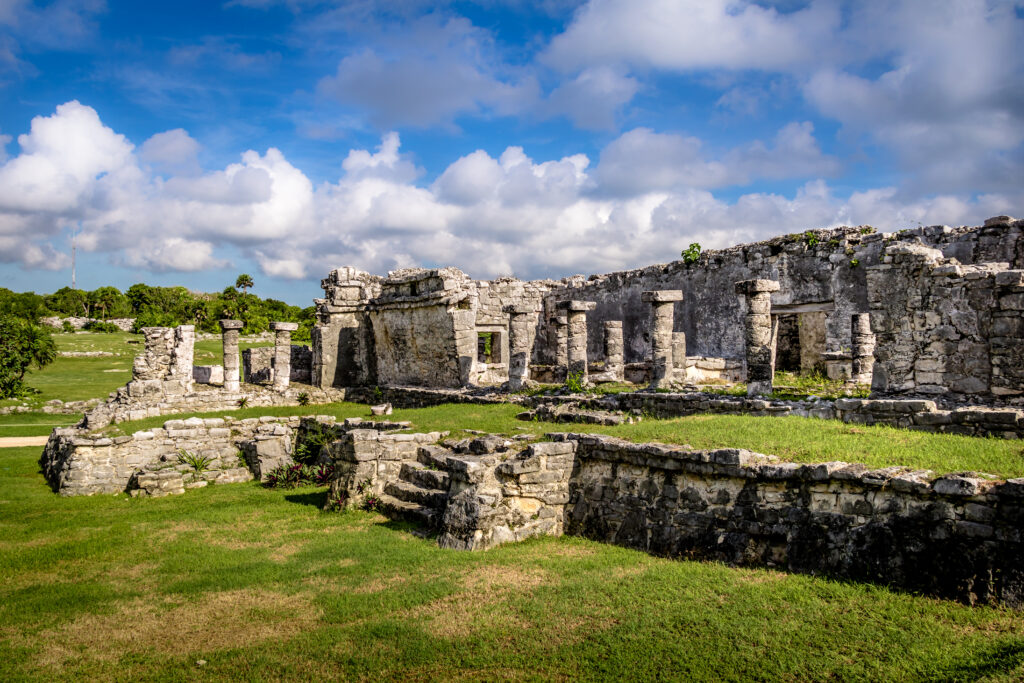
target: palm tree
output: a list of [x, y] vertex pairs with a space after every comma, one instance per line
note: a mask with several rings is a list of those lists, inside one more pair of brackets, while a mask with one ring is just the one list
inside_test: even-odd
[[246, 293], [248, 289], [253, 287], [254, 283], [253, 279], [250, 275], [242, 273], [244, 274], [239, 275], [235, 283], [235, 287], [243, 290], [243, 293]]

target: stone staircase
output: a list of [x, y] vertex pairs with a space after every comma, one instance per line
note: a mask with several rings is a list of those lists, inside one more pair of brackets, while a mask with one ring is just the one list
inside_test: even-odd
[[437, 527], [443, 515], [449, 493], [450, 476], [448, 470], [448, 457], [452, 452], [439, 446], [423, 446], [418, 449], [416, 460], [406, 460], [402, 462], [398, 479], [387, 483], [380, 498], [383, 511], [390, 516], [420, 523], [432, 529]]

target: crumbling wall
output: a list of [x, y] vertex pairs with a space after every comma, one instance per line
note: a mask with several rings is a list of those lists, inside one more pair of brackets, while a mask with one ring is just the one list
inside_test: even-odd
[[[169, 420], [160, 428], [138, 431], [128, 436], [109, 437], [74, 428], [55, 429], [48, 440], [40, 460], [42, 471], [51, 487], [62, 496], [92, 495], [98, 493], [117, 493], [135, 490], [150, 495], [176, 493], [208, 483], [230, 483], [252, 479], [253, 475], [239, 456], [245, 442], [284, 438], [289, 454], [292, 430], [298, 423], [300, 418], [249, 418], [242, 420], [194, 417], [184, 420]], [[208, 460], [206, 468], [199, 473], [178, 458], [184, 452]]]
[[378, 383], [386, 385], [405, 385], [455, 387], [469, 384], [476, 361], [477, 347], [476, 318], [476, 286], [455, 267], [435, 270], [413, 269], [391, 273], [383, 283], [381, 293], [368, 306], [374, 342]]
[[141, 397], [160, 395], [179, 395], [187, 393], [192, 389], [195, 332], [193, 325], [184, 325], [176, 328], [150, 327], [142, 329], [145, 345], [143, 353], [136, 356], [133, 362], [133, 376], [127, 387], [130, 396]]
[[[273, 381], [273, 360], [275, 352], [275, 347], [255, 347], [246, 349], [241, 352], [242, 364], [242, 381], [248, 383], [269, 383]], [[311, 378], [313, 355], [312, 350], [307, 345], [293, 344], [290, 351], [290, 370], [289, 374], [291, 382], [309, 383]]]
[[1024, 396], [1024, 270], [1008, 270], [1008, 264], [961, 265], [954, 259], [944, 259], [940, 251], [920, 244], [896, 243], [887, 248], [882, 264], [868, 268], [868, 289], [872, 329], [877, 337], [872, 389], [887, 394], [946, 395], [956, 399], [983, 400], [1011, 400]]
[[368, 301], [379, 294], [381, 278], [350, 267], [335, 269], [321, 283], [326, 298], [314, 300], [317, 311], [317, 323], [312, 330], [312, 358], [311, 383], [322, 388], [356, 386], [376, 383], [376, 359], [373, 334], [366, 307]]
[[672, 557], [701, 558], [737, 565], [757, 565], [860, 581], [868, 581], [971, 603], [996, 603], [1024, 607], [1024, 545], [1020, 530], [1024, 512], [1024, 478], [1003, 482], [976, 476], [944, 475], [898, 467], [876, 470], [840, 462], [805, 465], [775, 462], [771, 457], [736, 449], [697, 451], [658, 444], [634, 444], [598, 435], [555, 435], [577, 443], [565, 528], [569, 533]]
[[867, 310], [864, 266], [878, 261], [883, 237], [864, 227], [819, 230], [703, 253], [697, 262], [676, 261], [635, 270], [563, 280], [564, 288], [554, 290], [545, 300], [574, 299], [597, 302], [597, 308], [588, 315], [588, 356], [600, 358], [600, 324], [607, 320], [623, 320], [626, 363], [642, 362], [650, 357], [650, 306], [640, 300], [643, 291], [682, 290], [684, 299], [675, 306], [674, 331], [686, 333], [688, 355], [723, 358], [743, 358], [743, 307], [734, 293], [735, 282], [754, 279], [778, 280], [782, 288], [771, 297], [774, 304], [835, 302], [835, 309], [827, 315], [827, 345], [835, 349], [850, 345], [850, 315]]
[[623, 320], [626, 363], [644, 362], [650, 357], [649, 307], [640, 300], [643, 291], [681, 289], [685, 299], [676, 305], [674, 331], [686, 332], [689, 355], [722, 358], [743, 358], [742, 308], [738, 299], [730, 295], [736, 282], [753, 279], [768, 279], [780, 282], [781, 290], [772, 296], [773, 304], [834, 303], [825, 320], [825, 352], [832, 353], [848, 352], [851, 344], [850, 316], [868, 311], [866, 269], [881, 262], [883, 248], [892, 242], [920, 243], [940, 249], [945, 257], [956, 257], [963, 265], [1005, 261], [1012, 268], [1024, 268], [1024, 221], [998, 216], [980, 227], [929, 226], [886, 235], [875, 233], [871, 227], [849, 227], [809, 231], [751, 244], [704, 252], [695, 263], [679, 261], [609, 274], [567, 278], [545, 298], [542, 325], [537, 337], [546, 341], [539, 362], [553, 363], [555, 300], [595, 301], [598, 307], [588, 314], [588, 355], [593, 359], [601, 358], [601, 323], [610, 320]]

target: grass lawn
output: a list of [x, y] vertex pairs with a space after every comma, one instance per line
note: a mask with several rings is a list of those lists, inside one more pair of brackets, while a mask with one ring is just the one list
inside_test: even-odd
[[[129, 333], [106, 333], [79, 332], [53, 334], [58, 350], [76, 352], [100, 351], [115, 354], [111, 356], [87, 357], [58, 357], [53, 363], [40, 370], [29, 371], [26, 384], [41, 392], [26, 397], [24, 401], [31, 405], [40, 405], [47, 400], [56, 399], [67, 401], [103, 398], [129, 381], [134, 357], [144, 351], [143, 336]], [[195, 343], [195, 364], [218, 364], [222, 362], [221, 340], [202, 340]], [[240, 349], [261, 346], [273, 346], [273, 341], [257, 342], [241, 341]], [[23, 400], [7, 399], [0, 401], [0, 406], [18, 404]]]
[[268, 490], [254, 484], [215, 486], [164, 499], [130, 499], [122, 495], [62, 499], [49, 491], [37, 469], [38, 448], [0, 450], [0, 680], [31, 680], [338, 679], [382, 680], [489, 679], [878, 680], [1018, 680], [1024, 676], [1024, 618], [1005, 609], [979, 608], [812, 577], [670, 560], [574, 538], [536, 540], [480, 553], [447, 551], [372, 512], [321, 513], [322, 489]]
[[[1024, 476], [1024, 441], [936, 434], [878, 426], [852, 425], [833, 420], [792, 417], [764, 417], [717, 415], [701, 415], [670, 419], [647, 419], [631, 425], [605, 426], [518, 421], [515, 417], [522, 407], [506, 404], [481, 405], [449, 404], [430, 408], [396, 410], [390, 419], [412, 421], [414, 429], [421, 431], [452, 431], [457, 437], [464, 428], [506, 434], [531, 433], [542, 435], [551, 431], [603, 433], [638, 442], [656, 441], [675, 444], [687, 444], [698, 449], [727, 447], [744, 448], [795, 462], [814, 463], [836, 460], [864, 463], [873, 468], [902, 465], [919, 469], [930, 469], [938, 473], [972, 471], [985, 472], [1008, 478]], [[267, 415], [295, 415], [328, 414], [338, 417], [371, 417], [367, 406], [352, 402], [300, 407], [256, 408], [208, 414], [240, 418]], [[191, 413], [122, 423], [104, 431], [121, 434], [161, 426], [167, 419], [189, 417]]]

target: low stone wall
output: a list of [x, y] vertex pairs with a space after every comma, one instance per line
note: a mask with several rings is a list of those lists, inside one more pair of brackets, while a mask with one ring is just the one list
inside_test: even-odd
[[52, 316], [41, 318], [39, 323], [62, 330], [65, 321], [76, 330], [82, 330], [89, 322], [100, 322], [112, 324], [122, 331], [127, 332], [131, 331], [135, 322], [135, 318], [120, 318], [100, 319], [81, 317], [67, 317]]
[[739, 397], [698, 392], [675, 393], [631, 392], [594, 397], [581, 395], [533, 397], [525, 402], [534, 405], [573, 402], [585, 409], [632, 411], [664, 418], [701, 414], [743, 414], [757, 416], [793, 416], [840, 420], [847, 423], [884, 425], [917, 430], [975, 436], [990, 436], [1009, 439], [1024, 438], [1024, 409], [983, 406], [961, 406], [949, 409], [941, 409], [935, 401], [915, 399], [866, 399], [848, 398], [832, 400], [792, 401]]
[[876, 583], [973, 603], [1000, 603], [1016, 607], [1024, 606], [1024, 546], [1021, 529], [1024, 518], [1024, 478], [1000, 482], [980, 476], [948, 475], [936, 478], [929, 472], [898, 467], [876, 470], [840, 462], [806, 465], [776, 462], [771, 457], [735, 449], [696, 451], [658, 444], [633, 444], [601, 435], [552, 435], [563, 443], [573, 443], [575, 460], [565, 524], [565, 532], [669, 556], [703, 558], [739, 565], [758, 565]]
[[506, 394], [494, 389], [442, 389], [398, 386], [392, 387], [351, 387], [345, 390], [333, 390], [344, 392], [345, 400], [370, 404], [390, 403], [396, 408], [414, 408], [427, 407], [451, 403], [491, 404], [498, 403], [520, 402], [523, 396]]
[[242, 384], [239, 391], [230, 391], [220, 387], [195, 383], [188, 393], [165, 393], [160, 391], [139, 395], [130, 393], [129, 386], [118, 389], [107, 402], [98, 406], [87, 412], [79, 426], [93, 430], [126, 421], [158, 416], [192, 412], [229, 411], [238, 409], [243, 398], [247, 407], [288, 406], [300, 405], [299, 396], [305, 392], [309, 404], [324, 404], [346, 400], [346, 391], [342, 389], [325, 389], [299, 384], [292, 385], [283, 393], [258, 385]]
[[[249, 466], [241, 457], [246, 444], [275, 443], [268, 450], [290, 454], [293, 440], [292, 430], [299, 425], [299, 417], [267, 417], [242, 419], [193, 417], [186, 420], [169, 420], [160, 428], [139, 431], [127, 436], [109, 437], [91, 434], [86, 429], [58, 428], [52, 432], [39, 461], [44, 475], [54, 491], [66, 496], [124, 492], [139, 488], [147, 490], [154, 480], [169, 482], [154, 489], [175, 493], [190, 480], [181, 476], [191, 468], [178, 457], [184, 452], [210, 461], [196, 479], [216, 484], [253, 479]], [[268, 447], [252, 445], [249, 451], [260, 454]]]

